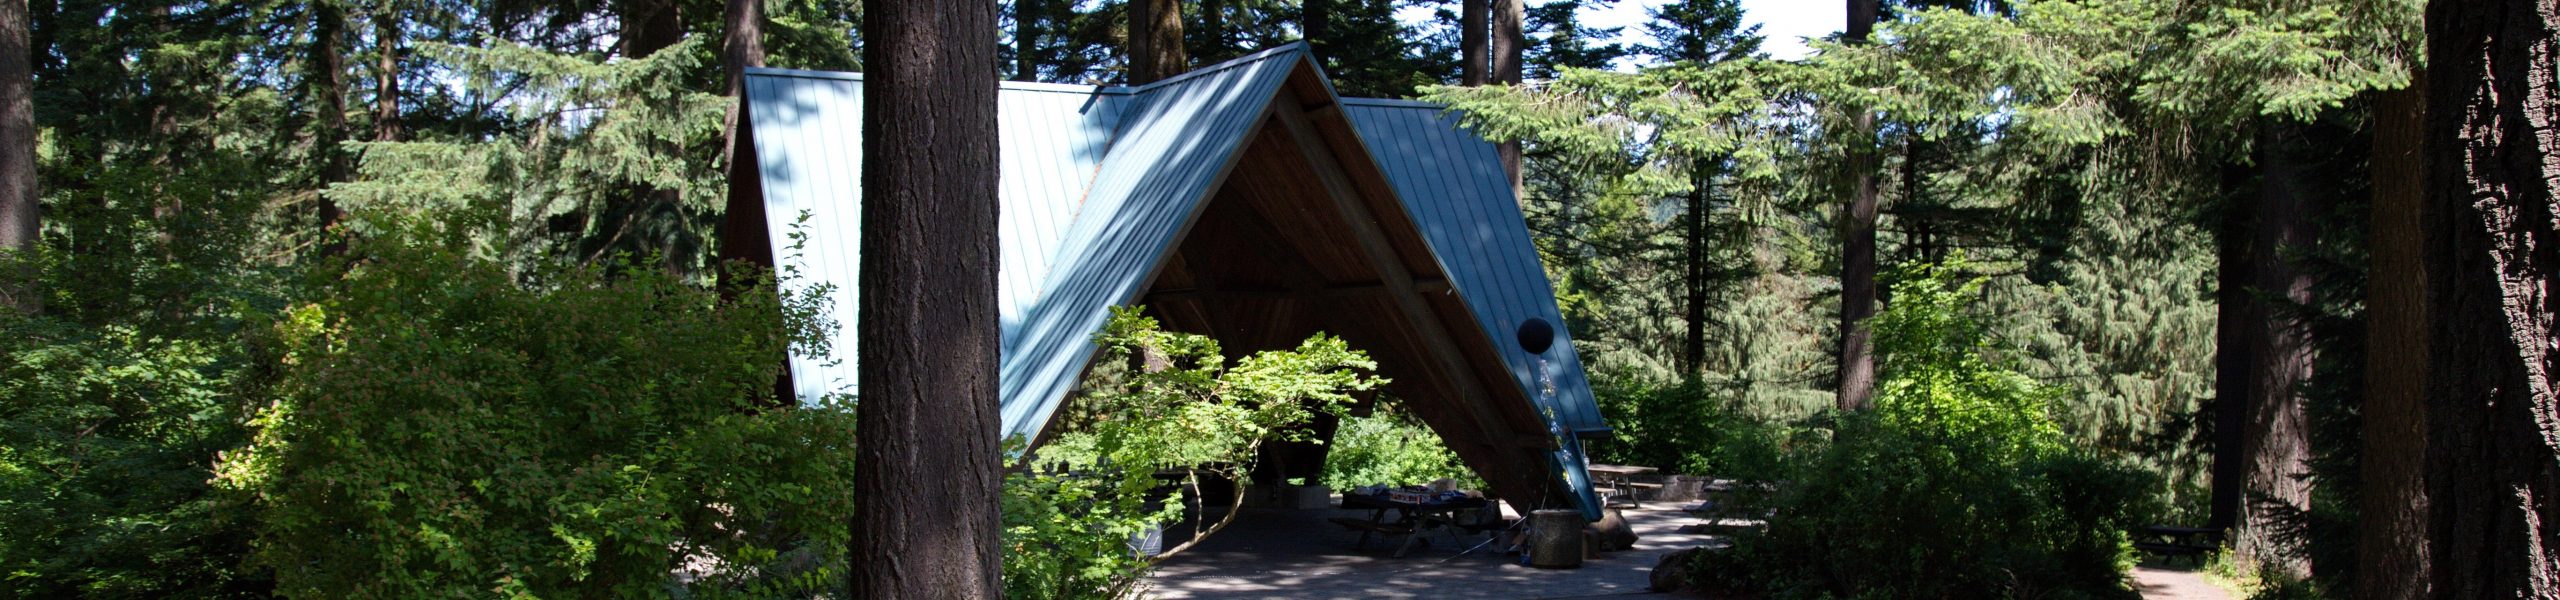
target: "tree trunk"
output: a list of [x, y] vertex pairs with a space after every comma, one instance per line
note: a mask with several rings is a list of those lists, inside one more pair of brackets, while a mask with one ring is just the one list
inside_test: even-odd
[[398, 141], [405, 136], [399, 107], [399, 85], [400, 67], [399, 58], [403, 45], [403, 35], [399, 26], [399, 17], [391, 2], [385, 1], [372, 15], [377, 47], [375, 68], [377, 73], [373, 117], [375, 124], [375, 141]]
[[[1874, 315], [1877, 294], [1876, 229], [1879, 161], [1874, 137], [1875, 115], [1864, 107], [1857, 107], [1849, 145], [1848, 167], [1852, 194], [1843, 205], [1841, 231], [1843, 250], [1841, 283], [1842, 297], [1837, 407], [1842, 410], [1861, 410], [1871, 405], [1876, 376], [1869, 319]], [[1846, 42], [1850, 44], [1867, 44], [1879, 12], [1878, 0], [1848, 0]]]
[[620, 25], [620, 55], [626, 58], [643, 58], [682, 40], [683, 33], [679, 4], [671, 0], [625, 0]]
[[2560, 471], [2560, 346], [2560, 211], [2552, 186], [2560, 177], [2560, 50], [2553, 34], [2560, 25], [2560, 4], [2549, 0], [2435, 1], [2427, 8], [2428, 89], [2425, 140], [2427, 194], [2424, 209], [2428, 373], [2426, 388], [2429, 563], [2435, 599], [2560, 598]]
[[1014, 44], [1015, 62], [1011, 79], [1015, 81], [1037, 81], [1039, 64], [1037, 56], [1038, 41], [1041, 36], [1041, 16], [1046, 12], [1039, 8], [1044, 5], [1046, 0], [1014, 0]]
[[2247, 465], [2242, 452], [2252, 382], [2248, 332], [2257, 330], [2253, 301], [2248, 291], [2250, 283], [2248, 255], [2251, 213], [2241, 195], [2248, 177], [2246, 169], [2234, 164], [2224, 166], [2221, 186], [2222, 206], [2217, 239], [2216, 336], [2213, 462], [2210, 478], [2209, 526], [2227, 533], [2238, 525], [2243, 504]]
[[998, 207], [995, 2], [870, 3], [864, 15], [866, 65], [861, 263], [859, 272], [857, 432], [853, 593], [860, 598], [996, 598], [1001, 592], [999, 567], [998, 316], [995, 308]]
[[1234, 56], [1226, 38], [1226, 27], [1225, 17], [1227, 9], [1225, 0], [1201, 0], [1200, 4], [1202, 37], [1207, 42], [1202, 49], [1205, 54], [1201, 57], [1204, 62], [1221, 61]]
[[[1489, 64], [1494, 82], [1514, 86], [1522, 84], [1523, 55], [1527, 43], [1523, 26], [1525, 15], [1524, 0], [1492, 0], [1492, 20]], [[1517, 200], [1526, 198], [1522, 168], [1522, 150], [1517, 140], [1500, 143], [1498, 152], [1508, 175]]]
[[[723, 17], [725, 33], [721, 53], [726, 95], [733, 99], [724, 124], [723, 147], [724, 159], [732, 159], [737, 155], [744, 99], [743, 92], [745, 70], [765, 65], [765, 51], [762, 41], [762, 27], [764, 20], [764, 0], [726, 0]], [[729, 209], [735, 215], [738, 201], [733, 195]]]
[[1682, 376], [1685, 381], [1696, 381], [1703, 371], [1707, 313], [1707, 300], [1709, 264], [1707, 215], [1710, 187], [1713, 183], [1713, 172], [1703, 164], [1693, 169], [1692, 189], [1689, 193], [1683, 220], [1685, 248], [1685, 268], [1684, 293], [1686, 329], [1683, 341], [1682, 359], [1685, 367]]
[[1179, 74], [1188, 69], [1183, 46], [1181, 4], [1180, 0], [1130, 0], [1130, 85], [1143, 85]]
[[[26, 0], [0, 0], [0, 251], [28, 252], [34, 250], [39, 238], [39, 192], [36, 178], [35, 125], [32, 113], [32, 87], [30, 17]], [[0, 304], [27, 313], [41, 312], [42, 304], [33, 281], [16, 281], [18, 272], [0, 273], [0, 296]]]
[[2314, 241], [2309, 200], [2302, 188], [2303, 166], [2295, 154], [2302, 141], [2290, 127], [2269, 123], [2261, 127], [2257, 162], [2261, 170], [2249, 248], [2251, 292], [2258, 302], [2254, 329], [2248, 329], [2251, 385], [2240, 453], [2246, 465], [2244, 507], [2232, 547], [2239, 558], [2260, 568], [2307, 577], [2310, 566], [2285, 526], [2310, 508], [2308, 422], [2300, 387], [2310, 380], [2314, 358], [2308, 326], [2293, 308], [2310, 303], [2314, 277], [2287, 256], [2310, 247]]
[[1473, 87], [1485, 85], [1488, 81], [1487, 48], [1489, 0], [1462, 0], [1460, 24], [1461, 32], [1461, 48], [1460, 59], [1463, 86]]
[[[318, 185], [324, 188], [331, 184], [348, 180], [351, 173], [351, 160], [342, 146], [348, 137], [346, 94], [345, 40], [348, 26], [343, 5], [325, 1], [312, 3], [312, 42], [309, 48], [308, 73], [314, 116], [313, 154], [319, 166]], [[319, 231], [323, 235], [338, 224], [342, 217], [341, 209], [324, 194], [318, 196], [315, 214]], [[331, 244], [324, 247], [333, 255], [338, 248]]]
[[2357, 563], [2354, 585], [2356, 597], [2367, 600], [2414, 600], [2426, 594], [2428, 562], [2420, 541], [2426, 539], [2424, 376], [2426, 338], [2422, 252], [2421, 207], [2425, 191], [2423, 141], [2425, 72], [2420, 69], [2411, 88], [2380, 93], [2375, 104], [2371, 175], [2374, 185], [2368, 297], [2364, 314], [2367, 322], [2366, 394], [2359, 409], [2362, 424], [2359, 466]]
[[748, 126], [744, 90], [746, 69], [763, 66], [765, 60], [761, 29], [763, 22], [763, 0], [728, 0], [724, 11], [725, 33], [722, 55], [726, 94], [734, 100], [724, 124], [723, 151], [730, 186], [721, 224], [718, 256], [723, 261], [742, 261], [769, 269], [776, 264], [770, 245], [770, 234], [761, 200], [760, 175], [750, 157], [752, 137], [742, 130]]
[[1332, 43], [1329, 33], [1332, 0], [1304, 0], [1302, 4], [1300, 27], [1301, 37], [1308, 45], [1318, 65], [1326, 65]]

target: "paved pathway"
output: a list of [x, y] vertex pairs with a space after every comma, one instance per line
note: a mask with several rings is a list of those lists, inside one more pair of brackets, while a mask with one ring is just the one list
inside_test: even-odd
[[1446, 536], [1434, 536], [1431, 546], [1396, 559], [1374, 539], [1364, 551], [1350, 548], [1356, 536], [1326, 521], [1331, 516], [1366, 516], [1366, 511], [1300, 511], [1249, 509], [1231, 527], [1199, 547], [1164, 562], [1151, 580], [1155, 597], [1173, 599], [1274, 598], [1457, 598], [1467, 600], [1604, 597], [1615, 598], [1671, 597], [1647, 592], [1650, 572], [1662, 554], [1703, 544], [1707, 536], [1676, 533], [1676, 526], [1695, 520], [1665, 505], [1625, 511], [1641, 539], [1633, 550], [1608, 553], [1572, 570], [1539, 569], [1518, 565], [1515, 556], [1500, 555], [1490, 546], [1461, 555]]
[[[1664, 553], [1704, 545], [1710, 537], [1676, 532], [1676, 527], [1696, 520], [1666, 505], [1624, 511], [1640, 539], [1635, 549], [1604, 554], [1571, 571], [1529, 568], [1489, 547], [1462, 554], [1446, 537], [1434, 537], [1433, 544], [1402, 558], [1390, 557], [1391, 547], [1373, 540], [1366, 550], [1352, 550], [1354, 535], [1326, 521], [1333, 516], [1366, 517], [1366, 511], [1249, 509], [1229, 529], [1199, 547], [1164, 562], [1150, 580], [1153, 596], [1168, 599], [1202, 599], [1451, 598], [1463, 600], [1499, 600], [1533, 598], [1696, 598], [1692, 595], [1655, 594], [1648, 591], [1650, 571]], [[2136, 570], [2134, 581], [2146, 600], [2233, 600], [2233, 595], [2190, 572], [2145, 566]]]
[[2170, 569], [2151, 566], [2140, 566], [2133, 572], [2137, 590], [2141, 592], [2145, 600], [2235, 600], [2235, 596], [2228, 591], [2207, 581], [2199, 574], [2191, 571]]

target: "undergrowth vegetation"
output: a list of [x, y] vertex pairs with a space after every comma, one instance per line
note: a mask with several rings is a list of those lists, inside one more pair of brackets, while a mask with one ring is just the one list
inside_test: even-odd
[[361, 242], [343, 276], [322, 284], [329, 301], [297, 303], [256, 327], [251, 339], [280, 370], [269, 400], [249, 414], [250, 442], [219, 460], [214, 486], [238, 499], [255, 521], [250, 561], [274, 574], [278, 593], [290, 597], [569, 596], [683, 594], [692, 597], [808, 595], [842, 587], [851, 510], [852, 413], [841, 401], [785, 411], [772, 383], [785, 349], [822, 317], [813, 295], [780, 293], [766, 280], [728, 297], [655, 268], [558, 268], [524, 283], [499, 263], [452, 252], [442, 240], [395, 235]]
[[[1359, 394], [1387, 382], [1374, 374], [1376, 362], [1338, 338], [1318, 333], [1291, 350], [1257, 352], [1229, 364], [1217, 341], [1202, 335], [1166, 331], [1136, 308], [1117, 308], [1097, 338], [1101, 350], [1071, 414], [1059, 416], [1048, 441], [1026, 459], [1018, 450], [1004, 487], [1004, 587], [1007, 598], [1119, 598], [1133, 595], [1156, 562], [1190, 548], [1233, 522], [1242, 493], [1216, 513], [1196, 504], [1203, 480], [1245, 481], [1256, 465], [1260, 448], [1271, 442], [1310, 440], [1309, 424], [1320, 414], [1338, 414]], [[1138, 552], [1134, 539], [1178, 526], [1188, 519], [1189, 540], [1152, 556]]]
[[1962, 278], [1959, 264], [1905, 270], [1892, 290], [1896, 301], [1874, 321], [1885, 368], [1876, 406], [1871, 410], [1833, 415], [1826, 441], [1806, 444], [1792, 451], [1768, 507], [1766, 531], [1740, 537], [1731, 551], [1706, 555], [1696, 566], [1703, 582], [1778, 598], [1939, 598], [1992, 596], [2018, 598], [2135, 598], [2123, 579], [2134, 558], [2126, 531], [2153, 513], [2156, 479], [2105, 454], [2074, 446], [2051, 417], [2053, 391], [2007, 366], [1980, 319], [1967, 310], [1980, 295], [1980, 280]]

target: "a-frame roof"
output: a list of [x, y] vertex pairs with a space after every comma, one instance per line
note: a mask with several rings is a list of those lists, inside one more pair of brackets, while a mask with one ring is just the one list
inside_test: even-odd
[[[1490, 144], [1461, 129], [1436, 104], [1336, 98], [1302, 45], [1292, 44], [1134, 88], [1008, 82], [1000, 85], [998, 122], [1001, 169], [999, 308], [1002, 325], [1000, 392], [1004, 433], [1036, 436], [1090, 361], [1109, 307], [1136, 302], [1164, 257], [1225, 178], [1294, 76], [1340, 108], [1357, 134], [1346, 136], [1368, 156], [1345, 156], [1383, 175], [1479, 329], [1464, 337], [1482, 343], [1553, 431], [1605, 430], [1567, 333], [1542, 357], [1511, 344], [1513, 328], [1532, 318], [1563, 324], [1502, 168]], [[832, 337], [833, 359], [795, 356], [790, 363], [800, 397], [855, 391], [855, 252], [859, 245], [861, 81], [859, 74], [758, 69], [748, 72], [746, 113], [776, 258], [815, 282], [832, 283], [839, 329]], [[1571, 488], [1588, 489], [1578, 464], [1562, 470]]]

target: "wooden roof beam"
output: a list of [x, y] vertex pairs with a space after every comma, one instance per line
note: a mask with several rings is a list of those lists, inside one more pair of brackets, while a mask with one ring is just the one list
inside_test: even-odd
[[[1345, 223], [1401, 316], [1421, 335], [1420, 343], [1457, 391], [1468, 399], [1487, 400], [1497, 397], [1482, 386], [1481, 380], [1454, 347], [1455, 340], [1423, 297], [1416, 279], [1389, 241], [1360, 192], [1300, 106], [1290, 102], [1275, 102], [1271, 110], [1272, 119], [1284, 129], [1322, 184], [1333, 207]], [[1501, 447], [1525, 434], [1505, 426], [1491, 411], [1473, 408], [1458, 411], [1467, 415], [1484, 438], [1474, 442]], [[1553, 487], [1538, 485], [1534, 478], [1511, 481], [1517, 493]], [[1518, 459], [1519, 449], [1502, 452]], [[1514, 502], [1533, 499], [1514, 497]], [[1504, 478], [1498, 472], [1491, 478]], [[1529, 477], [1524, 473], [1512, 477]]]

